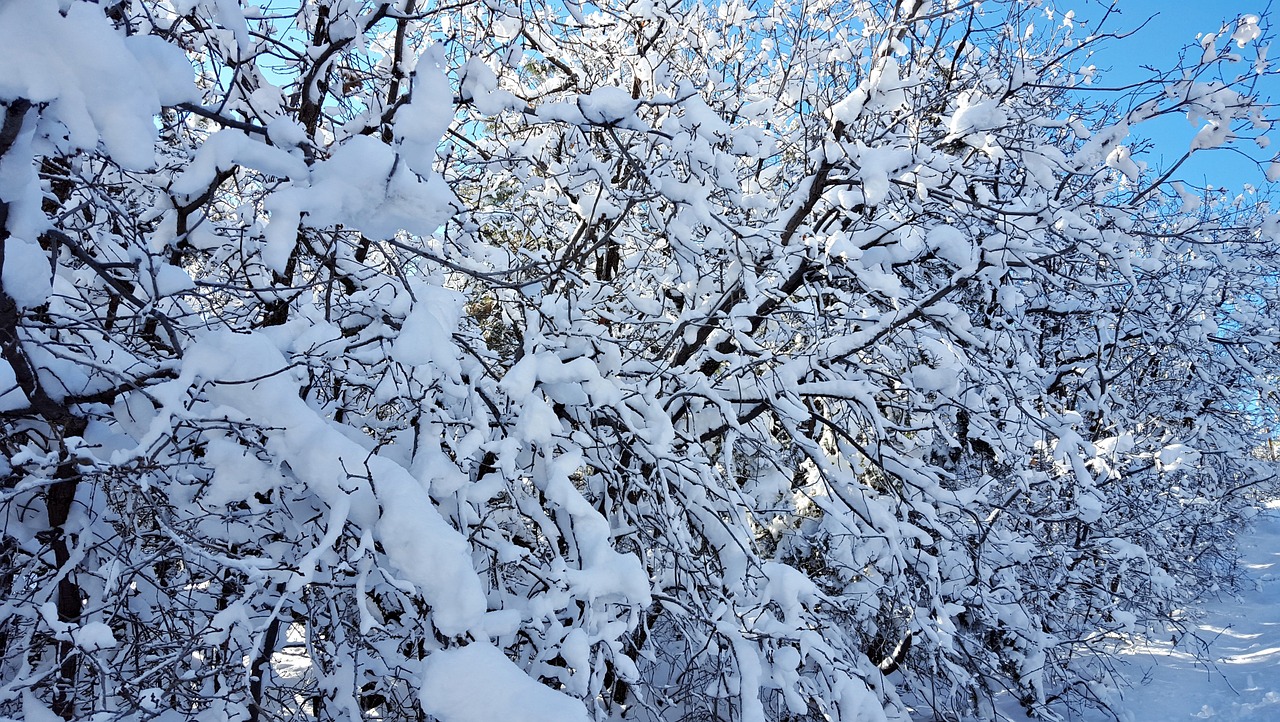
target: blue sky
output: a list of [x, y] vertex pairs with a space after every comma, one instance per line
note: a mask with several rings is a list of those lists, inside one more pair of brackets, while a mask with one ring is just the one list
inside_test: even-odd
[[[1129, 81], [1147, 76], [1141, 69], [1144, 64], [1166, 69], [1177, 65], [1180, 48], [1196, 43], [1198, 33], [1217, 33], [1224, 20], [1232, 20], [1245, 13], [1262, 16], [1263, 42], [1277, 34], [1265, 17], [1270, 0], [1114, 0], [1120, 14], [1107, 22], [1111, 30], [1131, 29], [1152, 18], [1139, 33], [1122, 41], [1112, 41], [1110, 46], [1096, 55], [1093, 61], [1100, 69], [1111, 68], [1100, 84]], [[1199, 153], [1180, 169], [1178, 177], [1197, 184], [1207, 183], [1239, 190], [1244, 182], [1262, 186], [1266, 179], [1254, 163], [1229, 150]], [[1196, 129], [1183, 117], [1158, 121], [1144, 133], [1159, 145], [1151, 158], [1157, 166], [1161, 155], [1166, 163], [1174, 161], [1187, 149]], [[1099, 19], [1108, 0], [1059, 1], [1061, 8], [1076, 7], [1076, 17], [1086, 21]], [[1273, 132], [1275, 144], [1263, 152], [1250, 142], [1246, 146], [1255, 157], [1268, 161], [1280, 148], [1280, 127]], [[1280, 78], [1269, 78], [1262, 94], [1280, 102]], [[1280, 41], [1272, 46], [1269, 58], [1280, 67]], [[1280, 16], [1273, 20], [1280, 27]]]

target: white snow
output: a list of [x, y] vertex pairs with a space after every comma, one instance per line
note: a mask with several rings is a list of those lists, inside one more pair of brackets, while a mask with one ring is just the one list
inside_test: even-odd
[[887, 722], [887, 718], [879, 699], [867, 687], [864, 681], [856, 679], [848, 679], [838, 689], [838, 696], [839, 722]]
[[799, 617], [804, 605], [821, 602], [821, 595], [819, 589], [807, 575], [788, 565], [769, 561], [763, 565], [762, 569], [768, 581], [761, 593], [761, 599], [777, 604], [783, 615], [783, 621], [791, 621]]
[[[1185, 632], [1171, 629], [1151, 639], [1134, 638], [1119, 650], [1120, 669], [1132, 686], [1124, 692], [1115, 709], [1123, 722], [1172, 722], [1202, 719], [1217, 722], [1273, 722], [1280, 719], [1280, 499], [1264, 505], [1251, 528], [1240, 535], [1243, 567], [1248, 574], [1238, 595], [1206, 590]], [[1097, 710], [1068, 717], [1079, 722], [1115, 722], [1116, 718]], [[1008, 699], [999, 708], [1009, 722], [1031, 722]], [[1132, 621], [1122, 614], [1116, 620], [1122, 624]]]
[[23, 240], [15, 236], [4, 240], [4, 260], [2, 281], [5, 292], [21, 307], [27, 308], [36, 306], [44, 302], [52, 289], [51, 272], [49, 261], [45, 253], [36, 242]]
[[117, 642], [109, 626], [102, 622], [91, 622], [71, 631], [71, 635], [76, 646], [87, 651], [93, 651], [112, 648], [116, 646]]
[[1181, 444], [1172, 444], [1163, 448], [1157, 455], [1155, 460], [1157, 466], [1162, 472], [1169, 473], [1180, 470], [1185, 466], [1194, 466], [1200, 460], [1200, 453], [1196, 450]]
[[595, 88], [589, 95], [581, 96], [577, 102], [584, 118], [592, 123], [609, 124], [617, 124], [632, 116], [640, 103], [622, 88], [610, 86]]
[[1214, 34], [1210, 33], [1205, 35], [1201, 38], [1202, 53], [1201, 64], [1210, 64], [1217, 56], [1217, 50], [1215, 44], [1218, 37]]
[[1126, 146], [1117, 146], [1107, 157], [1105, 161], [1108, 167], [1114, 168], [1124, 174], [1129, 182], [1137, 183], [1146, 164], [1132, 159], [1130, 149]]
[[155, 290], [157, 297], [169, 296], [191, 290], [195, 288], [194, 282], [187, 271], [180, 267], [169, 265], [160, 265], [155, 272]]
[[22, 691], [22, 704], [23, 718], [28, 722], [63, 722], [62, 718], [56, 714], [46, 706], [29, 690]]
[[464, 99], [470, 99], [480, 113], [487, 115], [496, 115], [510, 109], [515, 109], [521, 105], [520, 101], [510, 92], [499, 88], [499, 81], [491, 68], [480, 58], [474, 56], [466, 64], [462, 72], [461, 91]]
[[422, 53], [416, 64], [412, 85], [411, 101], [397, 110], [394, 123], [394, 134], [401, 155], [415, 172], [425, 176], [431, 172], [437, 145], [453, 120], [454, 109], [452, 92], [447, 78], [441, 69], [444, 50], [438, 45], [433, 45]]
[[462, 315], [465, 298], [462, 294], [441, 287], [428, 284], [417, 284], [414, 290], [419, 299], [406, 319], [392, 349], [392, 357], [403, 364], [414, 365], [432, 363], [446, 376], [455, 380], [462, 374], [458, 359], [461, 353], [452, 339], [452, 334], [457, 328]]
[[305, 130], [302, 125], [288, 116], [282, 114], [268, 122], [266, 128], [268, 137], [272, 144], [284, 148], [296, 147], [305, 144], [307, 140]]
[[[1128, 720], [1280, 718], [1280, 638], [1265, 623], [1278, 595], [1268, 587], [1244, 600], [1207, 598], [1197, 634], [1221, 671], [1199, 684], [1188, 639], [1142, 638], [1210, 536], [1192, 538], [1250, 456], [1253, 430], [1222, 413], [1237, 390], [1214, 384], [1272, 368], [1265, 264], [1279, 219], [1240, 212], [1227, 228], [1216, 200], [1193, 218], [1144, 214], [1146, 196], [1198, 213], [1194, 193], [1122, 194], [1148, 171], [1124, 142], [1141, 121], [1185, 111], [1200, 149], [1247, 139], [1270, 125], [1243, 83], [1197, 68], [1115, 122], [1042, 91], [1072, 80], [1038, 59], [1037, 40], [1017, 60], [963, 44], [946, 53], [956, 82], [942, 95], [914, 49], [922, 33], [870, 45], [839, 28], [829, 51], [777, 54], [788, 18], [736, 0], [720, 7], [727, 34], [704, 33], [696, 3], [637, 3], [658, 20], [622, 46], [608, 16], [566, 0], [574, 33], [538, 27], [541, 14], [490, 7], [491, 35], [464, 49], [445, 12], [374, 20], [359, 3], [334, 3], [320, 34], [262, 8], [230, 0], [172, 0], [133, 38], [104, 15], [106, 3], [0, 0], [0, 102], [34, 100], [0, 163], [0, 198], [7, 210], [2, 289], [21, 306], [25, 351], [42, 384], [93, 423], [78, 437], [42, 404], [23, 410], [23, 364], [0, 361], [0, 403], [16, 440], [0, 469], [24, 483], [0, 494], [0, 529], [23, 550], [22, 592], [0, 602], [19, 621], [9, 668], [32, 667], [31, 681], [0, 683], [0, 711], [48, 722], [58, 664], [48, 644], [76, 645], [87, 713], [239, 719], [234, 683], [171, 701], [172, 683], [232, 678], [263, 653], [274, 669], [273, 718], [323, 692], [330, 714], [396, 719], [399, 709], [371, 703], [367, 680], [443, 722], [610, 719], [709, 715], [758, 722], [790, 713], [846, 722], [903, 719], [896, 691], [942, 690], [955, 719], [996, 719], [966, 702], [1007, 683], [1039, 702], [1064, 689], [1091, 692], [1098, 654], [1120, 646], [1142, 686], [1124, 704]], [[52, 569], [41, 535], [51, 470], [73, 462], [87, 474], [63, 533], [76, 542], [74, 562]], [[1202, 44], [1215, 67], [1262, 37], [1256, 16], [1245, 16]], [[200, 64], [202, 102], [244, 120], [239, 130], [158, 109], [196, 96], [192, 60]], [[799, 121], [824, 109], [808, 79], [864, 78], [827, 116], [841, 129]], [[893, 681], [877, 677], [878, 644], [910, 629], [916, 645]], [[107, 269], [36, 243], [52, 222], [74, 235]], [[78, 579], [86, 610], [73, 622], [58, 619], [56, 575]], [[1251, 570], [1270, 585], [1280, 532], [1277, 508]], [[44, 158], [69, 157], [68, 177], [95, 181], [68, 198]], [[389, 30], [413, 22], [410, 38], [414, 59], [387, 52]], [[146, 554], [174, 552], [189, 580], [169, 580]], [[299, 122], [299, 92], [321, 104], [323, 123]], [[156, 343], [143, 324], [160, 313], [173, 340]], [[133, 617], [166, 620], [158, 637], [132, 631]], [[899, 15], [941, 12], [939, 3], [903, 0]], [[610, 696], [605, 673], [635, 685], [633, 697]], [[120, 279], [150, 304], [114, 304]], [[264, 642], [272, 617], [289, 627], [279, 648]], [[1223, 354], [1200, 350], [1207, 334], [1231, 335]], [[156, 547], [133, 545], [155, 526], [173, 538]], [[227, 568], [246, 583], [218, 583], [213, 568]], [[741, 37], [756, 57], [727, 58]], [[772, 57], [800, 62], [774, 77]], [[629, 58], [641, 40], [658, 51]]]
[[[352, 441], [314, 412], [298, 397], [296, 384], [277, 372], [287, 363], [264, 335], [211, 334], [187, 351], [183, 375], [158, 393], [176, 403], [186, 387], [198, 379], [262, 378], [254, 384], [212, 385], [209, 396], [214, 402], [261, 420], [281, 431], [271, 442], [276, 454], [331, 508], [326, 527], [335, 534], [348, 519], [367, 526], [376, 516], [376, 527], [388, 558], [402, 577], [413, 584], [432, 607], [434, 626], [445, 634], [460, 634], [482, 626], [486, 603], [482, 586], [471, 565], [466, 540], [443, 519], [427, 495], [426, 489], [406, 469]], [[315, 569], [300, 565], [294, 587], [305, 584]], [[174, 409], [169, 406], [151, 422], [153, 429], [160, 429]]]
[[1263, 33], [1259, 25], [1259, 17], [1256, 15], [1248, 14], [1240, 17], [1237, 24], [1237, 27], [1231, 37], [1238, 47], [1242, 48], [1257, 38]]
[[899, 175], [913, 160], [911, 152], [904, 148], [869, 146], [857, 140], [848, 150], [850, 157], [855, 160], [861, 176], [863, 198], [859, 201], [872, 206], [877, 205], [884, 201], [891, 189], [891, 181]]
[[0, 99], [24, 97], [36, 103], [51, 103], [48, 113], [64, 125], [73, 148], [95, 149], [100, 138], [117, 162], [138, 170], [153, 165], [156, 130], [151, 118], [160, 112], [161, 95], [153, 85], [139, 79], [161, 80], [164, 99], [171, 101], [185, 95], [180, 83], [175, 81], [176, 73], [147, 70], [147, 64], [161, 55], [175, 56], [176, 48], [161, 50], [149, 42], [125, 43], [95, 3], [71, 3], [63, 17], [58, 11], [58, 4], [33, 0], [11, 0], [0, 7]]
[[1130, 666], [1135, 687], [1127, 692], [1122, 706], [1134, 722], [1203, 719], [1225, 722], [1244, 721], [1269, 722], [1280, 719], [1280, 503], [1273, 502], [1255, 519], [1253, 530], [1243, 535], [1242, 547], [1244, 566], [1250, 576], [1238, 598], [1228, 595], [1203, 597], [1203, 615], [1193, 627], [1194, 635], [1164, 638], [1145, 645], [1134, 644], [1123, 651], [1123, 658]]
[[485, 642], [475, 642], [464, 647], [435, 653], [428, 658], [420, 695], [423, 710], [443, 722], [585, 722], [590, 718], [581, 702], [536, 682], [494, 646]]
[[[217, 172], [238, 165], [255, 169], [267, 174], [281, 178], [305, 179], [309, 171], [302, 160], [289, 154], [280, 148], [270, 146], [235, 129], [224, 129], [210, 135], [184, 170], [172, 183], [171, 190], [179, 194], [201, 194], [213, 180]], [[287, 130], [290, 121], [277, 119], [268, 126], [270, 137], [278, 145], [285, 144], [286, 140], [305, 140], [305, 135], [300, 139], [292, 136]]]
[[953, 226], [945, 225], [936, 225], [926, 233], [925, 245], [940, 258], [960, 268], [966, 268], [974, 261], [975, 251], [973, 243], [965, 236], [963, 232]]
[[297, 183], [274, 192], [265, 203], [272, 221], [267, 228], [263, 259], [269, 268], [278, 271], [283, 269], [297, 241], [297, 228], [304, 213], [313, 226], [341, 223], [360, 230], [374, 239], [390, 238], [402, 230], [427, 237], [452, 214], [453, 194], [439, 176], [424, 178], [397, 158], [392, 149], [374, 138], [358, 135], [337, 147], [330, 158], [312, 166], [310, 183]]
[[124, 39], [125, 46], [136, 59], [156, 92], [159, 102], [167, 107], [185, 102], [199, 102], [200, 95], [193, 80], [193, 74], [190, 62], [180, 48], [154, 35], [135, 34]]
[[1007, 116], [997, 99], [985, 97], [975, 92], [967, 91], [960, 94], [956, 107], [948, 122], [949, 138], [965, 138], [975, 133], [979, 133], [1003, 126], [1007, 121]]

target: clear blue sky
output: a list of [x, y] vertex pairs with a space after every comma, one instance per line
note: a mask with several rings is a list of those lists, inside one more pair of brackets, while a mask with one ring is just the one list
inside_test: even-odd
[[[1100, 67], [1112, 69], [1100, 84], [1121, 83], [1147, 77], [1143, 65], [1169, 69], [1177, 64], [1179, 52], [1184, 46], [1197, 43], [1197, 34], [1218, 32], [1224, 20], [1231, 21], [1243, 13], [1262, 16], [1263, 43], [1280, 35], [1280, 12], [1268, 21], [1268, 0], [1113, 0], [1120, 13], [1107, 21], [1110, 30], [1132, 29], [1151, 19], [1137, 35], [1121, 41], [1114, 41], [1092, 61]], [[1179, 170], [1178, 176], [1188, 181], [1239, 190], [1243, 182], [1263, 186], [1266, 179], [1253, 163], [1230, 151], [1199, 152]], [[1173, 162], [1187, 149], [1196, 130], [1184, 117], [1158, 121], [1143, 134], [1157, 143], [1153, 165], [1158, 164], [1161, 155], [1166, 163]], [[1059, 7], [1076, 9], [1076, 18], [1087, 21], [1100, 19], [1109, 0], [1058, 0]], [[1262, 151], [1250, 142], [1247, 147], [1255, 157], [1268, 161], [1280, 148], [1280, 126], [1278, 122], [1271, 147]], [[1267, 79], [1263, 93], [1273, 101], [1280, 101], [1280, 76]], [[1280, 40], [1272, 45], [1269, 60], [1280, 69]], [[1268, 117], [1279, 118], [1280, 113], [1271, 113]], [[1222, 48], [1225, 41], [1219, 41], [1217, 47]], [[1252, 50], [1245, 57], [1252, 59]], [[1280, 11], [1280, 0], [1275, 8]]]

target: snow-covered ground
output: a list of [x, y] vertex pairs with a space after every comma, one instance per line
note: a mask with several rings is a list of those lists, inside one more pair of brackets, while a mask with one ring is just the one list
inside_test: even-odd
[[1215, 664], [1205, 665], [1194, 652], [1195, 641], [1183, 638], [1176, 646], [1168, 641], [1129, 649], [1123, 655], [1131, 671], [1134, 687], [1126, 692], [1121, 708], [1133, 722], [1193, 721], [1202, 719], [1226, 722], [1245, 720], [1260, 722], [1280, 721], [1280, 501], [1271, 502], [1260, 512], [1253, 527], [1242, 534], [1241, 547], [1245, 568], [1252, 578], [1237, 597], [1227, 594], [1206, 599], [1195, 627], [1200, 640], [1208, 643], [1207, 656]]

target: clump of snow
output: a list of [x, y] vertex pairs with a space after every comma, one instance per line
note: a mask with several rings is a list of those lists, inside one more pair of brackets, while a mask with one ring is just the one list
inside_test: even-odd
[[569, 475], [584, 464], [584, 459], [574, 454], [567, 454], [556, 458], [549, 466], [542, 484], [547, 499], [557, 508], [562, 510], [571, 518], [578, 553], [580, 569], [568, 570], [566, 574], [576, 591], [588, 599], [618, 599], [627, 600], [644, 606], [650, 603], [649, 579], [641, 562], [636, 556], [617, 552], [610, 543], [612, 535], [609, 523], [572, 483]]
[[967, 268], [973, 263], [976, 250], [973, 243], [967, 238], [963, 232], [953, 226], [942, 224], [929, 228], [925, 238], [926, 246], [939, 258], [959, 268]]
[[42, 703], [28, 688], [22, 691], [22, 717], [27, 722], [65, 722], [62, 718]]
[[1230, 140], [1233, 136], [1229, 125], [1218, 120], [1212, 118], [1198, 131], [1191, 144], [1191, 150], [1211, 149], [1219, 147]]
[[794, 622], [798, 620], [805, 604], [815, 604], [821, 601], [821, 593], [814, 582], [806, 575], [793, 567], [778, 562], [767, 562], [761, 568], [767, 578], [767, 583], [761, 593], [761, 600], [777, 604], [783, 615], [783, 622]]
[[71, 632], [72, 640], [78, 648], [89, 652], [116, 647], [117, 642], [109, 626], [101, 622], [90, 622], [78, 627]]
[[799, 670], [803, 661], [800, 652], [795, 647], [783, 646], [774, 650], [769, 668], [769, 678], [767, 686], [781, 690], [788, 710], [794, 715], [803, 715], [808, 709], [807, 701], [797, 690], [801, 688]]
[[1200, 452], [1182, 444], [1170, 444], [1157, 453], [1155, 461], [1157, 466], [1162, 472], [1171, 473], [1179, 470], [1186, 466], [1193, 466], [1200, 461]]
[[497, 76], [481, 58], [473, 57], [464, 66], [461, 77], [461, 92], [464, 100], [470, 100], [481, 113], [487, 115], [495, 115], [520, 106], [520, 101], [510, 92], [499, 88]]
[[892, 180], [898, 177], [914, 160], [912, 152], [904, 148], [878, 146], [870, 147], [858, 140], [848, 152], [855, 159], [861, 178], [862, 202], [869, 206], [874, 206], [883, 202], [890, 192]]
[[911, 367], [910, 380], [916, 389], [923, 392], [934, 392], [953, 393], [957, 390], [959, 382], [958, 369], [946, 367], [936, 368], [923, 364]]
[[[26, 98], [34, 103], [49, 103], [46, 114], [63, 125], [72, 148], [94, 149], [101, 138], [114, 160], [129, 168], [144, 169], [154, 165], [154, 143], [158, 133], [152, 118], [160, 112], [162, 95], [167, 102], [193, 97], [172, 68], [181, 52], [165, 43], [165, 49], [148, 40], [125, 41], [95, 3], [71, 2], [63, 17], [56, 3], [33, 0], [9, 0], [0, 9], [0, 99]], [[158, 61], [161, 68], [148, 67]]]
[[1259, 18], [1257, 15], [1247, 14], [1241, 16], [1237, 22], [1237, 26], [1231, 37], [1238, 47], [1242, 48], [1259, 37], [1262, 33], [1259, 23]]
[[610, 86], [603, 86], [593, 90], [590, 94], [580, 97], [577, 102], [578, 107], [585, 119], [590, 122], [606, 125], [616, 125], [632, 117], [639, 105], [639, 101], [633, 99], [629, 93], [620, 87]]
[[436, 652], [427, 659], [420, 695], [423, 711], [443, 722], [586, 722], [590, 719], [583, 704], [578, 700], [536, 682], [497, 648], [485, 641], [479, 641], [460, 648]]
[[[219, 172], [238, 165], [256, 170], [275, 177], [305, 180], [309, 172], [304, 160], [290, 154], [281, 148], [273, 147], [237, 129], [224, 129], [210, 135], [197, 151], [195, 156], [171, 185], [170, 190], [177, 194], [189, 195], [203, 193]], [[290, 141], [304, 142], [300, 127], [295, 131], [289, 128], [291, 121], [277, 119], [267, 126], [270, 136], [277, 145], [288, 145]]]
[[423, 52], [417, 60], [412, 79], [412, 90], [409, 102], [397, 109], [394, 122], [394, 136], [399, 152], [412, 170], [423, 177], [431, 173], [437, 146], [452, 122], [454, 113], [452, 90], [442, 68], [444, 64], [443, 48], [435, 44]]
[[15, 302], [19, 307], [30, 308], [44, 303], [52, 289], [52, 270], [47, 256], [38, 243], [21, 239], [15, 236], [11, 236], [4, 241], [4, 260], [2, 281], [4, 290]]
[[145, 169], [154, 166], [157, 131], [154, 119], [164, 103], [176, 103], [196, 98], [190, 65], [179, 49], [152, 36], [124, 37], [103, 14], [100, 5], [82, 2], [68, 3], [64, 14], [59, 13], [59, 3], [36, 0], [11, 0], [0, 5], [0, 101], [24, 98], [33, 104], [22, 129], [0, 163], [0, 195], [8, 205], [6, 225], [13, 241], [5, 268], [4, 287], [23, 307], [42, 303], [49, 290], [49, 278], [35, 270], [48, 262], [35, 263], [34, 252], [21, 244], [32, 243], [48, 223], [40, 209], [40, 186], [33, 168], [32, 138], [41, 137], [54, 141], [62, 152], [96, 149], [100, 141], [116, 162], [129, 169]]
[[159, 266], [155, 272], [155, 292], [157, 297], [163, 297], [175, 295], [195, 288], [194, 281], [186, 270], [176, 266], [165, 264]]
[[274, 118], [267, 123], [267, 134], [272, 144], [284, 148], [297, 147], [305, 144], [308, 139], [304, 127], [295, 120], [285, 115], [281, 115]]
[[454, 198], [447, 185], [437, 175], [425, 179], [399, 161], [392, 149], [375, 138], [357, 135], [340, 145], [328, 159], [313, 165], [309, 184], [295, 183], [273, 193], [264, 204], [272, 217], [265, 234], [266, 246], [263, 251], [263, 261], [273, 270], [282, 271], [296, 244], [298, 226], [305, 212], [310, 224], [319, 226], [342, 223], [376, 239], [390, 238], [402, 230], [427, 237], [451, 215]]
[[1098, 521], [1103, 515], [1103, 505], [1101, 500], [1095, 495], [1091, 493], [1081, 493], [1076, 500], [1076, 517], [1081, 521], [1085, 523], [1092, 523]]
[[1117, 146], [1106, 158], [1106, 165], [1119, 171], [1132, 183], [1138, 182], [1145, 167], [1145, 163], [1138, 162], [1132, 158], [1130, 150], [1127, 146]]
[[[0, 360], [0, 412], [26, 407], [29, 403], [22, 391], [18, 388], [15, 375], [11, 366], [8, 362]], [[6, 462], [0, 465], [0, 473], [9, 473], [11, 466]]]
[[1208, 64], [1214, 61], [1217, 56], [1216, 42], [1217, 38], [1216, 34], [1209, 33], [1202, 36], [1200, 43], [1202, 48], [1201, 64]]
[[1007, 114], [996, 99], [987, 97], [973, 91], [965, 91], [958, 97], [955, 109], [948, 120], [948, 139], [959, 139], [1003, 127], [1008, 121]]
[[892, 112], [900, 110], [908, 105], [906, 88], [911, 82], [910, 77], [904, 79], [900, 73], [901, 67], [897, 59], [890, 55], [881, 59], [868, 75], [866, 79], [845, 98], [831, 107], [829, 113], [833, 119], [851, 125], [865, 110], [875, 112], [879, 111]]
[[1280, 160], [1273, 160], [1268, 166], [1266, 172], [1266, 177], [1269, 182], [1275, 182], [1280, 181]]
[[432, 363], [437, 370], [452, 380], [458, 380], [461, 374], [461, 367], [458, 360], [460, 353], [452, 338], [452, 333], [456, 330], [463, 313], [464, 296], [454, 291], [430, 284], [419, 284], [413, 289], [418, 299], [405, 321], [391, 351], [392, 358], [407, 365], [416, 365]]
[[863, 680], [850, 678], [844, 681], [837, 690], [839, 715], [840, 722], [888, 722], [883, 706], [877, 696], [869, 689]]

